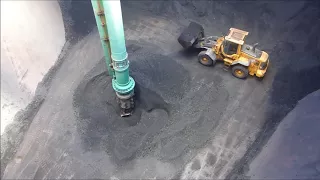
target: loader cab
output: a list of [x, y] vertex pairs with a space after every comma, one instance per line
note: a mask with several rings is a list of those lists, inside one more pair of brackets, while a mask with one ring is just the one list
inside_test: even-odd
[[225, 40], [223, 43], [223, 51], [226, 55], [230, 55], [230, 56], [234, 54], [238, 54], [237, 53], [239, 46], [240, 45], [233, 42]]
[[224, 56], [230, 57], [233, 55], [240, 54], [241, 48], [244, 43], [244, 39], [248, 34], [248, 32], [233, 28], [230, 28], [230, 31], [228, 35], [224, 37], [224, 41], [222, 45], [223, 45], [222, 52]]

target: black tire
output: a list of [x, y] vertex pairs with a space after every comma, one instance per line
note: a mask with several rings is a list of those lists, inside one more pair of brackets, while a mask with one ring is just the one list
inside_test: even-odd
[[248, 77], [249, 74], [248, 69], [247, 67], [240, 65], [236, 65], [232, 67], [232, 75], [240, 79], [244, 79]]
[[214, 62], [216, 61], [211, 58], [206, 53], [206, 51], [201, 51], [198, 55], [198, 59], [199, 63], [203, 64], [202, 65], [208, 66], [212, 66], [216, 63]]

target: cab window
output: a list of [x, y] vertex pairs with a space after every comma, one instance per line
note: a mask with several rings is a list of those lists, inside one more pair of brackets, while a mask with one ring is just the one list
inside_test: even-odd
[[236, 44], [232, 42], [228, 41], [224, 41], [224, 53], [228, 55], [230, 55], [237, 54], [238, 44]]

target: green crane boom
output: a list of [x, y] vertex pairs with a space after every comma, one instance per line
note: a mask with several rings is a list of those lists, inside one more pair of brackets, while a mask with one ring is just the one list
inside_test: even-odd
[[128, 56], [126, 49], [124, 32], [120, 0], [91, 0], [94, 11], [98, 29], [100, 36], [105, 57], [109, 74], [109, 75], [113, 76], [112, 81], [112, 86], [115, 91], [118, 98], [121, 111], [121, 116], [128, 116], [132, 114], [134, 106], [134, 98], [133, 100], [134, 92], [135, 82], [133, 78], [129, 76], [129, 62], [127, 58]]

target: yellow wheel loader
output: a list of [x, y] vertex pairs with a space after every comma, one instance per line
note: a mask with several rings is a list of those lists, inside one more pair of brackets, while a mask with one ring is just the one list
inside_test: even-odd
[[245, 44], [244, 41], [245, 38], [248, 34], [248, 32], [234, 28], [230, 28], [230, 31], [228, 35], [223, 37], [213, 36], [204, 36], [204, 28], [200, 25], [192, 21], [187, 28], [182, 32], [177, 41], [186, 49], [194, 48], [203, 49], [198, 55], [198, 61], [203, 65], [207, 66], [211, 66], [215, 65], [216, 61], [223, 61], [225, 66], [229, 68], [230, 66], [233, 75], [238, 78], [243, 79], [247, 78], [248, 75], [256, 76], [260, 78], [264, 77], [269, 65], [269, 56], [267, 53], [256, 48], [258, 44], [252, 45]]

